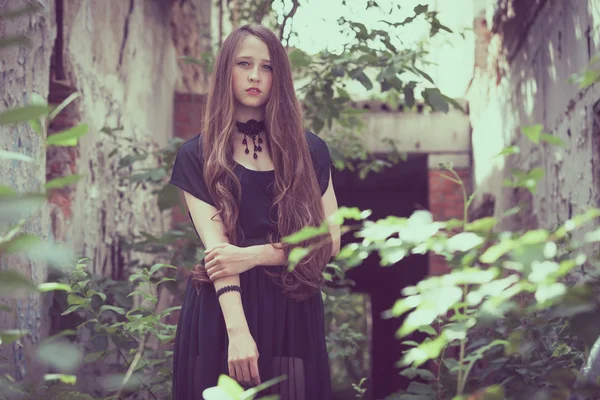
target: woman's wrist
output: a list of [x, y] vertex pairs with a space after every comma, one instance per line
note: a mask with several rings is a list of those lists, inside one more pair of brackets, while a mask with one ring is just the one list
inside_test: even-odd
[[243, 248], [246, 251], [249, 265], [250, 265], [250, 269], [253, 268], [258, 265], [261, 265], [262, 261], [262, 251], [264, 247], [264, 245], [253, 245], [255, 246], [250, 246]]
[[242, 334], [248, 332], [249, 332], [249, 328], [247, 324], [248, 323], [238, 323], [234, 324], [228, 325], [226, 327], [228, 336], [230, 337], [238, 334]]

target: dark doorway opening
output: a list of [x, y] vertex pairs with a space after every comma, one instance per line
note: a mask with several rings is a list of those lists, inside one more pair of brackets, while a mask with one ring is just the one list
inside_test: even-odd
[[[428, 274], [428, 256], [412, 255], [390, 267], [381, 267], [379, 255], [373, 253], [359, 266], [348, 271], [347, 277], [357, 283], [352, 292], [367, 294], [371, 299], [372, 325], [370, 342], [371, 352], [371, 375], [369, 381], [367, 399], [381, 399], [391, 394], [408, 387], [409, 380], [399, 374], [400, 370], [395, 366], [407, 347], [401, 345], [401, 341], [395, 338], [395, 333], [402, 323], [403, 319], [381, 319], [382, 312], [391, 308], [397, 299], [401, 297], [401, 290], [406, 286], [414, 285]], [[369, 173], [366, 179], [361, 180], [356, 172], [346, 170], [335, 172], [334, 183], [339, 205], [372, 210], [371, 220], [376, 220], [391, 215], [408, 218], [416, 209], [428, 209], [428, 178], [427, 155], [419, 154], [410, 154], [407, 159], [380, 173]], [[342, 238], [342, 246], [357, 241], [351, 232]], [[405, 339], [420, 340], [419, 336]]]

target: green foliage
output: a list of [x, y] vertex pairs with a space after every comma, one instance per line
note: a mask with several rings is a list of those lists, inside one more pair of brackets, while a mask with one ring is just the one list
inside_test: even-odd
[[[574, 239], [582, 228], [598, 221], [600, 210], [593, 208], [553, 228], [501, 233], [498, 219], [490, 217], [472, 221], [467, 217], [471, 200], [459, 176], [449, 167], [445, 177], [462, 187], [465, 205], [464, 219], [436, 222], [428, 211], [419, 211], [407, 218], [391, 216], [377, 221], [366, 221], [369, 212], [342, 207], [332, 220], [340, 224], [349, 219], [357, 222], [349, 228], [363, 241], [343, 247], [334, 264], [328, 265], [324, 273], [327, 281], [344, 278], [344, 271], [358, 265], [373, 252], [378, 252], [383, 265], [392, 265], [411, 254], [433, 253], [444, 257], [452, 268], [446, 275], [429, 277], [405, 289], [386, 317], [406, 317], [396, 336], [401, 339], [418, 330], [428, 336], [422, 343], [404, 341], [409, 348], [399, 364], [406, 367], [401, 373], [413, 380], [405, 393], [392, 397], [405, 400], [450, 398], [457, 399], [564, 398], [571, 392], [578, 371], [600, 333], [597, 317], [599, 285], [598, 260], [584, 249], [600, 241], [600, 230], [588, 232], [581, 241]], [[169, 397], [171, 351], [147, 346], [150, 336], [165, 345], [173, 339], [175, 328], [162, 320], [179, 307], [156, 312], [156, 288], [173, 282], [172, 265], [131, 263], [129, 281], [116, 282], [87, 273], [85, 260], [81, 260], [58, 281], [34, 285], [29, 279], [11, 270], [0, 271], [0, 290], [3, 296], [53, 291], [57, 300], [63, 304], [62, 316], [76, 320], [77, 330], [65, 330], [43, 341], [36, 350], [39, 359], [54, 369], [37, 388], [22, 387], [4, 376], [0, 381], [3, 394], [27, 393], [35, 399], [94, 399], [71, 389], [77, 381], [76, 369], [96, 362], [109, 372], [101, 381], [106, 400], [142, 393], [153, 398]], [[346, 130], [332, 141], [353, 137], [361, 126], [360, 111], [349, 109], [350, 96], [344, 87], [348, 79], [358, 81], [367, 89], [393, 93], [410, 108], [415, 104], [420, 81], [434, 82], [420, 67], [427, 53], [423, 48], [399, 49], [388, 30], [371, 30], [359, 22], [340, 19], [339, 25], [354, 32], [354, 41], [339, 55], [325, 52], [312, 56], [295, 49], [289, 57], [300, 76], [312, 78], [300, 91], [314, 130], [318, 132], [335, 121]], [[327, 338], [332, 360], [359, 360], [350, 367], [355, 395], [360, 398], [365, 394], [364, 348], [366, 339], [358, 317], [365, 312], [357, 298], [335, 290], [324, 294], [330, 333]], [[136, 185], [153, 185], [161, 211], [180, 205], [175, 189], [164, 184], [180, 141], [174, 140], [164, 149], [149, 152], [114, 134], [122, 127], [102, 129], [116, 141], [113, 155], [128, 154], [119, 159], [120, 178]], [[0, 254], [41, 254], [44, 260], [64, 265], [73, 255], [54, 251], [36, 237], [21, 233], [28, 219], [43, 203], [47, 193], [18, 194], [10, 187], [0, 187], [0, 223], [7, 228], [0, 237]], [[201, 257], [191, 224], [185, 224], [158, 237], [145, 233], [125, 243], [125, 248], [162, 256], [178, 249], [172, 263], [189, 266]], [[0, 113], [0, 125], [27, 123], [42, 138], [52, 119], [78, 96], [72, 96], [54, 109], [35, 97], [30, 105]], [[277, 379], [246, 391], [224, 375], [217, 386], [206, 391], [207, 398], [254, 398], [259, 390], [277, 383]], [[418, 5], [409, 19], [387, 24], [396, 29], [423, 17], [431, 26], [430, 36], [448, 30], [426, 6]], [[527, 171], [513, 170], [508, 186], [525, 188], [533, 193], [544, 172], [536, 167]], [[88, 129], [83, 125], [49, 136], [46, 146], [75, 146]], [[426, 87], [419, 94], [433, 110], [446, 111], [453, 102], [433, 87]], [[565, 145], [536, 124], [521, 131], [535, 145]], [[355, 141], [346, 148], [336, 146], [342, 155], [352, 154], [361, 172], [369, 169], [368, 155]], [[308, 228], [286, 239], [293, 244], [324, 233], [322, 228]], [[6, 329], [0, 333], [1, 344], [15, 343], [29, 332]], [[574, 79], [584, 88], [599, 79], [594, 67]], [[75, 183], [80, 177], [72, 176], [49, 182], [44, 189], [51, 190]], [[2, 150], [0, 158], [18, 162], [32, 162], [31, 157]], [[299, 262], [311, 249], [296, 248], [290, 255], [290, 265]], [[30, 43], [27, 38], [11, 37], [0, 40], [0, 46]], [[253, 3], [251, 13], [241, 10], [242, 19], [269, 12]], [[157, 168], [140, 167], [144, 160], [154, 157], [162, 161]], [[575, 269], [583, 271], [584, 280], [575, 285], [569, 277]], [[26, 8], [5, 13], [0, 18], [15, 17], [28, 12]], [[498, 155], [507, 157], [520, 151], [512, 145]], [[372, 163], [373, 169], [385, 167], [385, 163]], [[90, 337], [76, 345], [75, 338]], [[379, 7], [373, 0], [366, 7]], [[357, 167], [342, 161], [340, 166]], [[200, 63], [208, 67], [209, 57]]]
[[600, 55], [597, 54], [593, 56], [584, 70], [578, 73], [572, 75], [569, 79], [569, 83], [578, 85], [580, 89], [586, 89], [600, 81]]
[[[474, 197], [469, 197], [462, 181], [449, 165], [449, 174], [441, 175], [461, 186], [465, 207], [463, 220], [434, 221], [429, 211], [416, 211], [409, 218], [389, 217], [376, 221], [365, 221], [352, 227], [361, 242], [351, 244], [342, 249], [334, 262], [343, 269], [358, 265], [373, 252], [378, 252], [383, 265], [391, 265], [411, 254], [433, 253], [444, 257], [451, 267], [449, 272], [440, 276], [431, 276], [412, 286], [403, 289], [402, 296], [386, 314], [387, 318], [406, 317], [396, 335], [400, 340], [416, 331], [426, 332], [427, 338], [423, 342], [403, 341], [409, 347], [399, 365], [407, 368], [401, 373], [415, 380], [398, 399], [470, 398], [467, 394], [483, 399], [528, 398], [543, 396], [562, 398], [573, 392], [579, 369], [586, 357], [585, 349], [590, 348], [600, 335], [600, 324], [590, 317], [598, 308], [597, 297], [600, 287], [599, 262], [586, 255], [585, 247], [600, 241], [598, 231], [590, 231], [588, 225], [599, 221], [600, 209], [593, 208], [568, 220], [552, 229], [537, 229], [526, 231], [500, 232], [497, 227], [500, 220], [490, 217], [472, 221], [468, 220], [468, 209]], [[529, 171], [513, 171], [513, 186], [524, 186], [533, 192], [537, 183], [543, 176], [541, 169], [535, 167]], [[522, 132], [535, 144], [562, 145], [543, 132], [541, 126], [525, 127]], [[347, 216], [357, 217], [361, 212], [342, 208], [332, 219], [339, 223]], [[587, 278], [575, 285], [570, 276], [576, 269], [583, 269]], [[432, 361], [437, 367], [435, 374], [424, 367]], [[518, 153], [512, 149], [502, 153], [508, 155]], [[304, 231], [304, 238], [316, 232]], [[582, 228], [589, 231], [584, 235], [578, 234]]]

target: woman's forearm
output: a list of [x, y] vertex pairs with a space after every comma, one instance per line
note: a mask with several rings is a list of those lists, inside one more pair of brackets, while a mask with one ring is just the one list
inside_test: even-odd
[[[230, 291], [222, 294], [218, 299], [221, 307], [228, 333], [234, 333], [248, 328], [247, 321], [244, 312], [240, 293], [236, 291]], [[238, 274], [233, 276], [227, 277], [215, 280], [214, 285], [216, 291], [223, 287], [231, 285], [240, 285], [240, 279]]]
[[275, 243], [275, 245], [268, 244], [256, 245], [247, 247], [247, 251], [251, 252], [252, 262], [253, 265], [270, 266], [278, 266], [287, 264], [287, 257], [283, 249], [276, 247], [277, 246], [281, 246], [281, 243]]
[[[287, 264], [288, 260], [284, 250], [278, 247], [282, 243], [275, 243], [275, 245], [267, 244], [251, 246], [246, 249], [252, 253], [253, 265], [270, 266], [278, 266]], [[332, 249], [332, 256], [339, 254], [339, 245], [336, 250], [335, 245]]]

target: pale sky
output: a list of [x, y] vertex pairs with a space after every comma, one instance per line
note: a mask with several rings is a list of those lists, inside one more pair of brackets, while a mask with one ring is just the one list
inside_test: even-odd
[[[439, 20], [455, 32], [461, 32], [466, 28], [471, 28], [474, 20], [473, 0], [377, 0], [380, 9], [374, 7], [366, 10], [367, 0], [346, 0], [346, 6], [342, 6], [342, 0], [301, 0], [301, 4], [294, 18], [293, 28], [298, 34], [298, 41], [289, 44], [310, 53], [315, 53], [326, 48], [333, 52], [341, 47], [348, 39], [339, 32], [338, 19], [342, 16], [354, 21], [363, 23], [369, 28], [386, 29], [387, 25], [377, 22], [382, 19], [393, 23], [404, 20], [407, 16], [413, 15], [413, 8], [419, 4], [429, 4], [430, 10], [439, 10]], [[429, 60], [440, 65], [426, 67], [426, 72], [430, 74], [443, 93], [453, 98], [462, 98], [473, 72], [474, 56], [474, 39], [470, 30], [464, 40], [459, 35], [442, 34], [431, 43]], [[415, 21], [401, 32], [402, 37], [397, 39], [407, 46], [422, 39], [428, 32], [428, 23]], [[367, 95], [362, 85], [358, 84], [350, 86], [350, 91], [359, 97], [361, 91]], [[286, 1], [286, 8], [291, 7], [291, 1]], [[396, 4], [401, 4], [401, 9], [396, 8]]]

